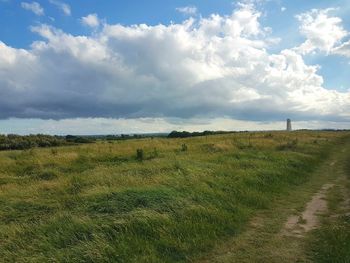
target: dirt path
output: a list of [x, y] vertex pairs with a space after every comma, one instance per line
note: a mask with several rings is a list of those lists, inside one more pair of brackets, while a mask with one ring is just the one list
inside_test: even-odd
[[327, 212], [327, 206], [326, 195], [329, 189], [335, 185], [333, 184], [325, 184], [318, 193], [317, 192], [307, 204], [305, 210], [299, 215], [293, 215], [289, 217], [284, 227], [281, 232], [284, 235], [288, 235], [298, 237], [302, 237], [304, 233], [306, 233], [318, 227], [320, 222], [319, 216]]
[[320, 225], [320, 218], [326, 216], [333, 216], [328, 213], [327, 195], [333, 191], [342, 191], [344, 196], [343, 209], [344, 212], [350, 212], [350, 203], [349, 196], [344, 187], [345, 179], [344, 169], [346, 162], [345, 156], [350, 154], [350, 141], [340, 147], [315, 173], [309, 182], [291, 191], [289, 195], [281, 200], [276, 200], [272, 209], [260, 212], [251, 222], [245, 231], [236, 237], [221, 244], [206, 257], [196, 262], [238, 263], [266, 262], [271, 263], [276, 262], [313, 262], [309, 259], [305, 249], [308, 235], [312, 234], [312, 231]]

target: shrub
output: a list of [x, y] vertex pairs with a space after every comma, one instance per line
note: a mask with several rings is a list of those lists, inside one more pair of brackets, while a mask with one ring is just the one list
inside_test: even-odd
[[35, 135], [19, 136], [21, 135], [8, 134], [10, 135], [0, 135], [0, 150], [23, 150], [30, 149], [34, 147], [48, 147], [64, 145], [66, 144], [66, 142], [63, 137], [44, 135], [41, 134]]
[[142, 161], [144, 158], [144, 153], [143, 149], [137, 149], [136, 152], [136, 159], [140, 161]]

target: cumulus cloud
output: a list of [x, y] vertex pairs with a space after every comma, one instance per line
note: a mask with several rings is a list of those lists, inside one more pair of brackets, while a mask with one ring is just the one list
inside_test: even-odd
[[44, 39], [33, 43], [30, 49], [17, 49], [0, 42], [0, 118], [4, 119], [12, 117], [23, 118], [61, 119], [78, 118], [93, 118], [97, 117], [134, 119], [143, 118], [215, 118], [224, 117], [245, 120], [258, 120], [271, 121], [285, 119], [286, 116], [301, 120], [324, 120], [328, 119], [342, 121], [350, 119], [350, 93], [343, 93], [333, 90], [328, 90], [323, 87], [323, 78], [317, 73], [318, 66], [306, 64], [301, 54], [294, 50], [288, 49], [276, 54], [271, 54], [267, 51], [271, 42], [269, 34], [259, 22], [261, 15], [251, 4], [242, 4], [229, 16], [212, 15], [206, 18], [189, 19], [177, 24], [149, 26], [144, 24], [129, 26], [104, 24], [102, 28], [91, 36], [75, 36], [47, 25], [32, 26], [32, 30]]
[[69, 5], [63, 2], [56, 0], [49, 0], [50, 3], [54, 5], [62, 11], [64, 15], [70, 16], [71, 14], [71, 9]]
[[332, 16], [330, 13], [335, 9], [330, 8], [326, 9], [314, 9], [310, 11], [296, 16], [301, 23], [300, 28], [300, 33], [306, 37], [306, 41], [300, 46], [296, 49], [303, 54], [311, 53], [318, 50], [323, 52], [330, 53], [335, 46], [348, 34], [341, 24], [342, 21], [340, 17]]
[[81, 23], [84, 25], [94, 28], [98, 27], [100, 25], [100, 21], [97, 14], [90, 14], [86, 16], [81, 18]]
[[188, 15], [195, 15], [197, 12], [197, 8], [194, 6], [187, 6], [183, 7], [175, 8], [177, 9], [175, 10], [183, 14]]
[[30, 2], [32, 3], [25, 2], [21, 2], [21, 7], [32, 12], [37, 15], [40, 16], [44, 15], [44, 10], [38, 2]]

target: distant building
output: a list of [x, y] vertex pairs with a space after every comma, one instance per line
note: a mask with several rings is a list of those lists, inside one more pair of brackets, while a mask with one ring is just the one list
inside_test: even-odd
[[292, 126], [291, 119], [287, 119], [287, 131], [292, 131]]

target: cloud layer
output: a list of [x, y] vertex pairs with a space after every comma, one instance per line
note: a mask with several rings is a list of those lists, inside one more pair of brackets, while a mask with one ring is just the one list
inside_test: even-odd
[[[302, 53], [295, 49], [287, 49], [275, 54], [268, 53], [269, 47], [276, 41], [269, 37], [269, 29], [262, 27], [259, 20], [262, 14], [249, 4], [242, 4], [229, 16], [212, 15], [207, 18], [189, 19], [179, 24], [149, 26], [145, 24], [130, 26], [104, 24], [99, 32], [95, 32], [90, 36], [74, 36], [48, 25], [40, 25], [30, 28], [42, 37], [43, 41], [34, 42], [29, 50], [15, 49], [0, 41], [0, 120], [12, 117], [28, 118], [56, 119], [102, 117], [113, 118], [161, 118], [165, 117], [196, 118], [226, 117], [247, 120], [279, 120], [290, 117], [302, 120], [350, 120], [350, 92], [342, 93], [335, 90], [328, 90], [323, 87], [323, 79], [317, 72], [318, 66], [305, 64]], [[328, 51], [341, 39], [342, 31], [332, 35], [334, 41], [327, 40], [328, 34], [321, 35], [321, 39], [317, 39], [312, 21], [317, 20], [317, 15], [310, 14], [311, 18], [306, 15], [300, 17], [302, 31], [308, 38], [303, 49]], [[339, 27], [340, 21], [332, 19], [325, 21]], [[303, 24], [307, 19], [312, 22]]]

